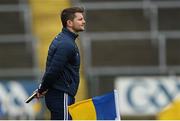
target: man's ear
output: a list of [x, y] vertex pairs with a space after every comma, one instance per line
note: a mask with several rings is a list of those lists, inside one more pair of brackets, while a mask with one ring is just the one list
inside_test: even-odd
[[67, 26], [72, 27], [73, 26], [73, 22], [71, 20], [67, 20]]

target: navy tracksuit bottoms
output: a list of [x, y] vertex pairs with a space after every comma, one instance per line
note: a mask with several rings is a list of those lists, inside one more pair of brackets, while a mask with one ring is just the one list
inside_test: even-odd
[[50, 111], [51, 115], [51, 120], [71, 120], [71, 117], [68, 112], [68, 105], [70, 105], [74, 103], [75, 102], [75, 98], [62, 91], [54, 89], [49, 89], [45, 96], [45, 102], [47, 107]]

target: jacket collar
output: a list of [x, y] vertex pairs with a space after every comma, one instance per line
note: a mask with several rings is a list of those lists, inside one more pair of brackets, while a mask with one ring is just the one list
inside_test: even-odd
[[78, 37], [78, 34], [76, 34], [72, 32], [66, 28], [62, 28], [62, 31], [63, 33], [68, 35], [69, 36], [74, 40]]

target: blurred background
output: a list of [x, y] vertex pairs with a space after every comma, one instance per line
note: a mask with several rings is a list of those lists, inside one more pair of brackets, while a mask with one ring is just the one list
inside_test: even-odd
[[180, 64], [180, 0], [0, 0], [0, 119], [49, 119], [49, 111], [45, 108], [43, 99], [39, 101], [34, 100], [28, 104], [24, 104], [24, 100], [31, 94], [33, 90], [37, 88], [43, 74], [45, 66], [47, 53], [49, 45], [54, 37], [61, 31], [62, 27], [59, 15], [64, 8], [72, 6], [81, 6], [85, 8], [86, 27], [86, 31], [81, 33], [77, 41], [81, 51], [81, 81], [76, 100], [79, 101], [103, 94], [116, 89], [119, 94], [119, 106], [122, 120], [141, 119], [147, 120], [151, 119], [155, 120], [162, 119], [180, 119]]

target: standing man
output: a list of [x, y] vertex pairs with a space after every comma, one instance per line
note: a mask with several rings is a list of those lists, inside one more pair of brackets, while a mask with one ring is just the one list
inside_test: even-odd
[[74, 98], [77, 92], [79, 84], [79, 78], [80, 60], [80, 56], [78, 48], [74, 40], [78, 37], [77, 33], [83, 31], [84, 29], [85, 24], [84, 15], [83, 17], [84, 10], [83, 8], [75, 7], [70, 7], [72, 8], [67, 8], [62, 11], [61, 16], [62, 26], [63, 24], [62, 32], [57, 35], [52, 42], [49, 48], [48, 53], [46, 65], [46, 69], [42, 79], [42, 81], [38, 90], [37, 94], [37, 98], [39, 98], [45, 95], [45, 102], [47, 107], [50, 111], [51, 115], [51, 120], [59, 120], [70, 119], [70, 117], [68, 117], [68, 105], [70, 105], [74, 103], [75, 102], [75, 98]]

